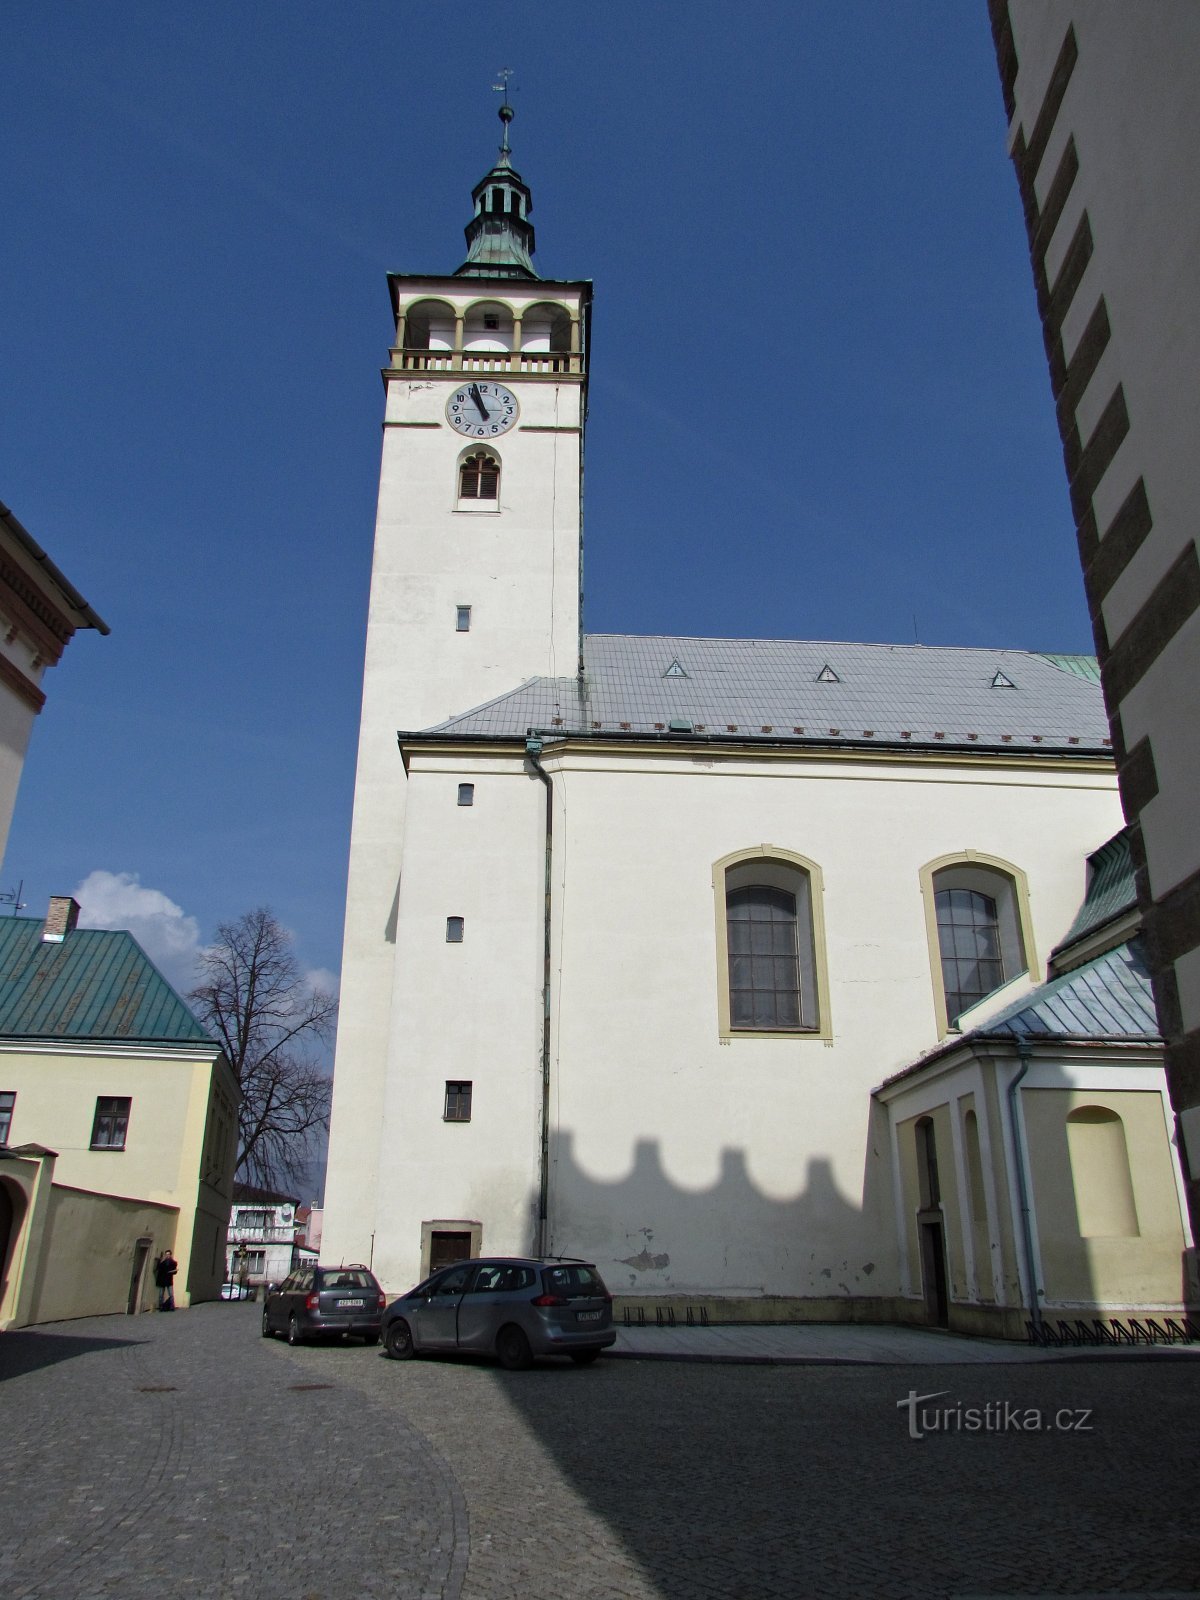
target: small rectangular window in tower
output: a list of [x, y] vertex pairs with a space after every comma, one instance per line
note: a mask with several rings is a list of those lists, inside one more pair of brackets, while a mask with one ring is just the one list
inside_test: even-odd
[[470, 630], [471, 620], [471, 605], [458, 605], [456, 609], [456, 631], [465, 632]]
[[468, 807], [473, 806], [474, 798], [474, 783], [459, 783], [457, 803], [459, 807]]
[[459, 943], [463, 942], [464, 934], [465, 919], [460, 916], [448, 916], [446, 923], [446, 942]]
[[0, 1148], [8, 1145], [13, 1112], [15, 1104], [15, 1092], [0, 1092]]
[[128, 1097], [97, 1097], [96, 1107], [90, 1145], [92, 1149], [124, 1150], [132, 1100]]
[[444, 1121], [467, 1122], [471, 1121], [472, 1091], [473, 1086], [471, 1081], [447, 1081], [445, 1085], [445, 1100]]

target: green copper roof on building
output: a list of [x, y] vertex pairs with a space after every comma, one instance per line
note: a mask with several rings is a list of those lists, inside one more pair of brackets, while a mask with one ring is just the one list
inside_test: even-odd
[[0, 919], [0, 1039], [13, 1039], [206, 1045], [216, 1048], [213, 1041], [128, 932], [73, 928], [59, 942], [43, 939], [44, 923], [39, 919], [15, 917]]
[[1101, 681], [1098, 659], [1093, 655], [1079, 654], [1056, 654], [1041, 652], [1042, 658], [1062, 671], [1072, 673], [1085, 680], [1097, 683]]
[[528, 218], [532, 208], [531, 192], [511, 164], [509, 126], [515, 114], [507, 98], [507, 76], [505, 72], [505, 82], [497, 86], [505, 97], [499, 111], [503, 134], [497, 162], [472, 190], [475, 214], [465, 230], [468, 252], [466, 259], [453, 275], [470, 277], [537, 280], [539, 276], [531, 263], [535, 247], [534, 229]]

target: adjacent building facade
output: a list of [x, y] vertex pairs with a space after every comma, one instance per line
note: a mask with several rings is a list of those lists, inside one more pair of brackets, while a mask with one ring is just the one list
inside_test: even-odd
[[0, 503], [0, 859], [4, 852], [33, 721], [45, 703], [44, 675], [47, 668], [57, 663], [77, 628], [93, 628], [105, 635], [110, 629], [80, 595], [9, 509]]
[[297, 1266], [303, 1242], [299, 1235], [299, 1200], [295, 1197], [240, 1182], [234, 1185], [227, 1237], [225, 1277], [244, 1289], [259, 1289], [267, 1284], [280, 1282]]
[[168, 1245], [178, 1261], [177, 1305], [219, 1296], [236, 1150], [238, 1087], [225, 1057], [127, 932], [77, 928], [78, 905], [68, 897], [52, 898], [47, 919], [0, 918], [0, 1328], [104, 1313], [146, 1310], [154, 1305], [153, 1263]]
[[[1093, 658], [855, 643], [583, 635], [580, 610], [582, 452], [588, 366], [589, 285], [535, 277], [529, 191], [511, 167], [506, 118], [501, 158], [475, 189], [466, 262], [450, 277], [391, 277], [397, 332], [390, 367], [360, 732], [323, 1255], [368, 1262], [391, 1291], [458, 1256], [531, 1251], [596, 1260], [615, 1293], [732, 1317], [945, 1320], [1012, 1331], [1039, 1290], [1016, 1243], [992, 1273], [991, 1317], [973, 1307], [984, 1259], [938, 1291], [908, 1235], [946, 1203], [907, 1187], [923, 1112], [886, 1083], [924, 1054], [949, 1048], [1035, 991], [1085, 898], [1086, 862], [1122, 825], [1110, 738]], [[1173, 1183], [1171, 1146], [1154, 1151]]]
[[1175, 1110], [1179, 1119], [1194, 1222], [1200, 1219], [1200, 844], [1193, 818], [1200, 777], [1200, 726], [1192, 699], [1200, 673], [1200, 580], [1196, 509], [1200, 499], [1196, 373], [1200, 364], [1200, 308], [1195, 267], [1200, 251], [1200, 109], [1194, 89], [1200, 66], [1200, 9], [1190, 0], [1158, 0], [1148, 8], [1114, 0], [989, 0], [1009, 128], [1009, 143], [1022, 198], [1087, 592], [1113, 733]]
[[933, 1051], [875, 1091], [875, 1101], [886, 1111], [903, 1295], [923, 1302], [926, 1321], [991, 1335], [1095, 1337], [1095, 1323], [1153, 1318], [1162, 1327], [1190, 1302], [1184, 1273], [1189, 1235], [1182, 1172], [1174, 1152], [1174, 1124], [1144, 949], [1127, 831], [1092, 854], [1086, 899], [1062, 944], [1050, 954], [1048, 982]]

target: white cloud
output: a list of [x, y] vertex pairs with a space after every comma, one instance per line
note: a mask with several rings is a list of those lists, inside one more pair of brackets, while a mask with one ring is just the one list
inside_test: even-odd
[[136, 873], [94, 870], [74, 889], [74, 896], [81, 906], [80, 927], [129, 930], [170, 983], [184, 996], [197, 982], [196, 959], [201, 947], [198, 923], [163, 892], [142, 886]]
[[318, 991], [328, 994], [337, 995], [340, 987], [340, 978], [338, 974], [325, 968], [309, 968], [304, 970], [303, 981], [306, 987], [311, 991]]

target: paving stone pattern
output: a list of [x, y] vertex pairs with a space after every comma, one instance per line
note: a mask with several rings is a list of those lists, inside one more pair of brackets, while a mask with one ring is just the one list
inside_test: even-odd
[[[392, 1364], [364, 1346], [292, 1349], [258, 1337], [258, 1307], [230, 1305], [159, 1317], [96, 1319], [0, 1337], [0, 1593], [8, 1599], [164, 1594], [338, 1600], [360, 1595], [473, 1600], [806, 1600], [809, 1596], [1191, 1595], [1200, 1589], [1200, 1535], [1194, 1510], [1196, 1439], [1200, 1434], [1200, 1363], [1166, 1358], [975, 1366], [747, 1366], [610, 1359], [588, 1369], [549, 1364], [524, 1374], [451, 1358]], [[928, 1406], [1090, 1408], [1089, 1432], [934, 1433], [914, 1441], [898, 1404], [910, 1391], [942, 1394]]]

